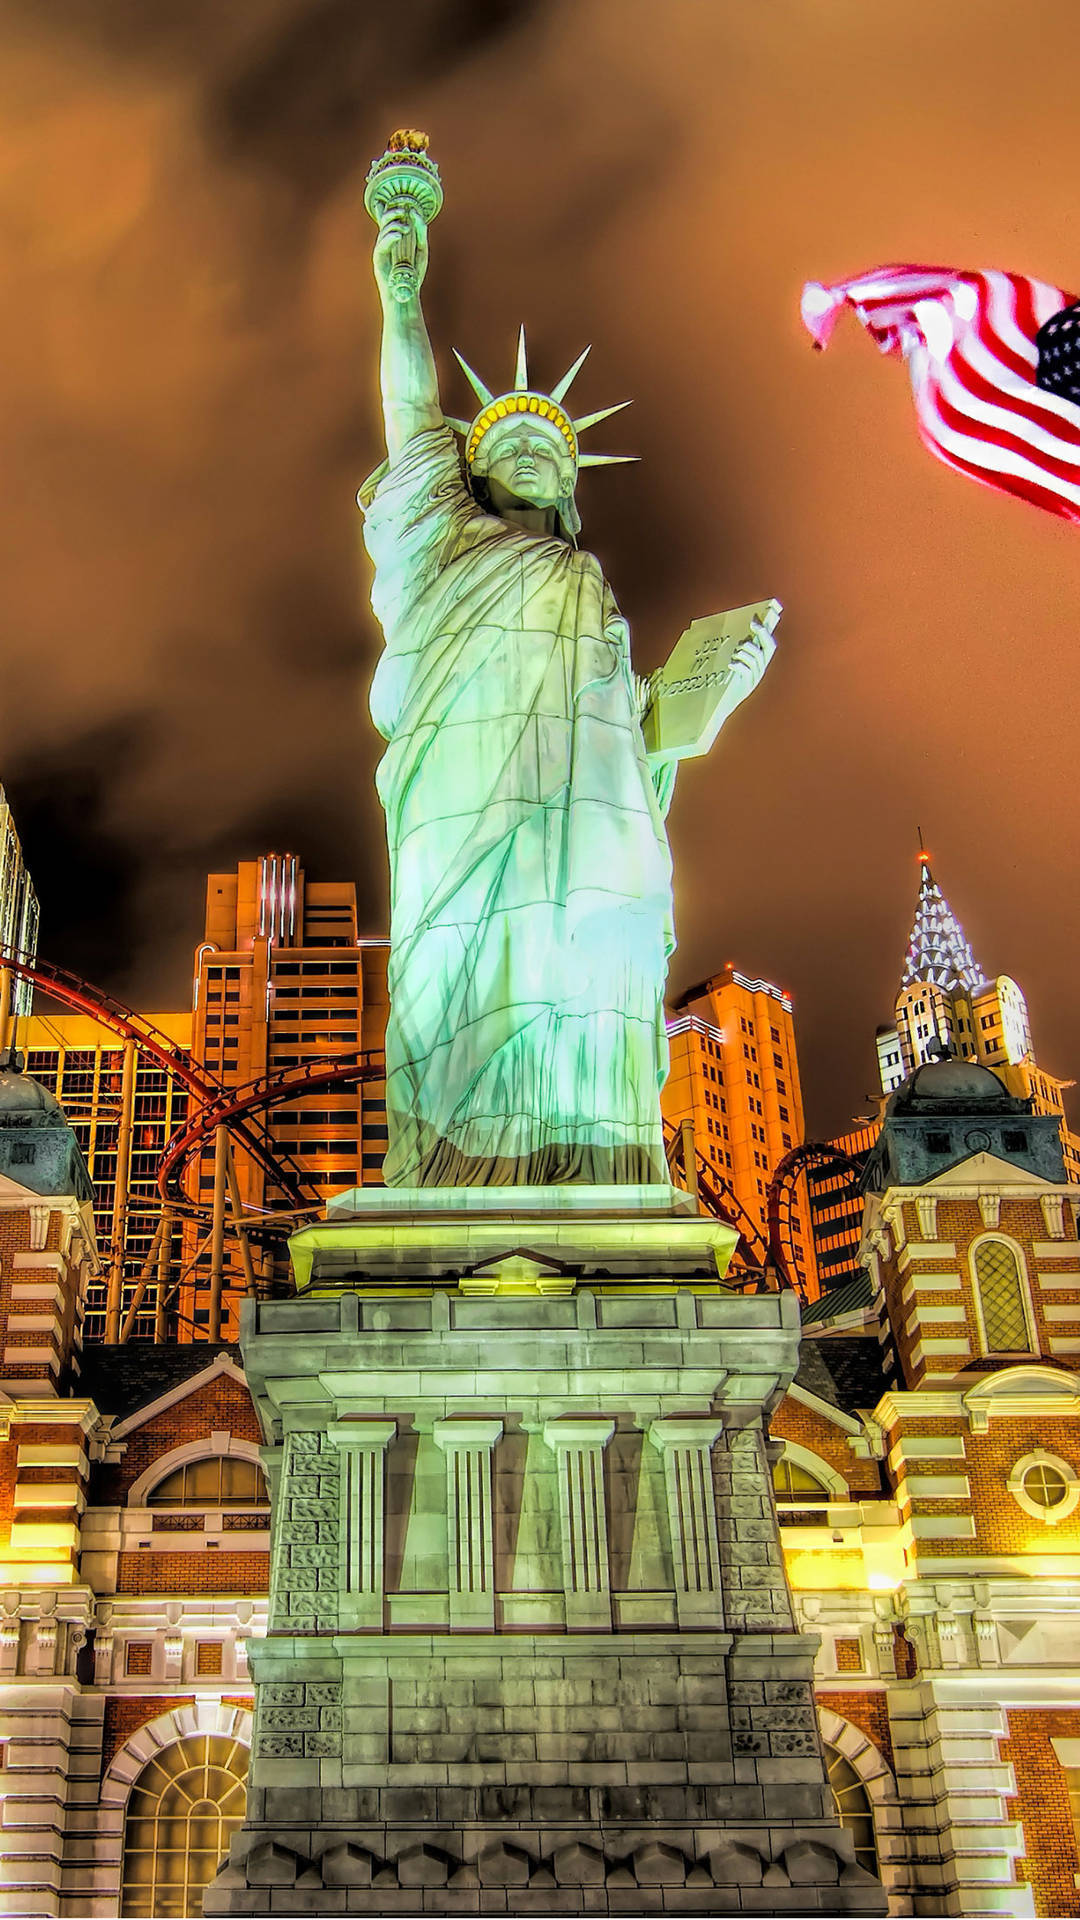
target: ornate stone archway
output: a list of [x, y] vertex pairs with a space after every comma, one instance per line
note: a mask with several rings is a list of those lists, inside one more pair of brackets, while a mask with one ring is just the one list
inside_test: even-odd
[[[113, 1758], [102, 1779], [98, 1833], [109, 1849], [105, 1863], [112, 1868], [117, 1914], [172, 1916], [201, 1912], [201, 1889], [215, 1872], [231, 1832], [243, 1819], [245, 1766], [252, 1739], [252, 1717], [249, 1710], [212, 1700], [170, 1709], [136, 1730]], [[184, 1830], [182, 1856], [169, 1863], [164, 1852], [155, 1860], [156, 1822], [159, 1816], [173, 1822], [170, 1831]]]

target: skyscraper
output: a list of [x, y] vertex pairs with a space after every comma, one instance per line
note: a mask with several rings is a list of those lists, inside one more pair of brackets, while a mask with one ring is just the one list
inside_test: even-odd
[[[228, 1087], [304, 1065], [319, 1068], [339, 1057], [384, 1047], [388, 941], [359, 936], [355, 884], [310, 882], [295, 855], [270, 853], [208, 877], [205, 934], [196, 952], [192, 1044], [193, 1057]], [[302, 1168], [318, 1198], [364, 1182], [380, 1182], [386, 1145], [385, 1082], [331, 1090], [269, 1111], [266, 1121], [267, 1144]], [[192, 1272], [180, 1295], [180, 1339], [207, 1338], [210, 1319], [207, 1284], [212, 1254], [189, 1228], [185, 1253]], [[249, 1156], [236, 1152], [236, 1173], [242, 1199], [255, 1211], [272, 1211], [292, 1204]], [[236, 1309], [243, 1281], [236, 1246], [227, 1250], [222, 1337], [235, 1337]], [[209, 1207], [214, 1187], [214, 1146], [204, 1147], [196, 1180], [200, 1201]]]
[[[782, 988], [744, 975], [730, 965], [677, 999], [668, 1027], [671, 1067], [661, 1100], [665, 1121], [675, 1125], [691, 1120], [697, 1149], [721, 1178], [727, 1181], [763, 1238], [767, 1237], [767, 1189], [772, 1173], [785, 1154], [804, 1140], [804, 1119], [791, 998]], [[813, 1261], [803, 1208], [797, 1204], [793, 1217], [794, 1246], [801, 1263]]]
[[1069, 1180], [1080, 1180], [1080, 1141], [1065, 1124], [1064, 1090], [1074, 1083], [1054, 1076], [1036, 1062], [1026, 998], [1018, 983], [1006, 974], [988, 978], [976, 960], [959, 921], [933, 877], [928, 853], [921, 851], [918, 899], [892, 1027], [879, 1029], [877, 1044], [882, 1093], [889, 1095], [916, 1066], [947, 1052], [988, 1066], [1001, 1077], [1014, 1096], [1033, 1100], [1035, 1113], [1052, 1114], [1063, 1122], [1062, 1138]]
[[[40, 913], [38, 900], [26, 866], [20, 841], [4, 789], [0, 785], [0, 945], [12, 948], [31, 958], [36, 956]], [[7, 1044], [8, 1010], [21, 1017], [30, 1013], [33, 995], [33, 985], [5, 974], [0, 986], [0, 1044]]]

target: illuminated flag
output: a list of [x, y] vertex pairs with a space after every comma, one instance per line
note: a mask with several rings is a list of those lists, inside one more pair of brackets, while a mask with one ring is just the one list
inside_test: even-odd
[[997, 270], [970, 272], [944, 268], [888, 266], [828, 287], [808, 282], [802, 293], [801, 315], [818, 348], [825, 348], [844, 305], [850, 306], [883, 353], [901, 353], [908, 363], [921, 436], [940, 460], [973, 478], [1072, 520], [1080, 520], [1080, 308], [1073, 295], [1043, 282]]

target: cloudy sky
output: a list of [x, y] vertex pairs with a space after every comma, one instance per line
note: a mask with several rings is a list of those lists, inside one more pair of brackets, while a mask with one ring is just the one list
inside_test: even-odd
[[794, 992], [810, 1130], [834, 1129], [867, 1106], [875, 1024], [889, 1016], [915, 891], [918, 826], [985, 970], [1012, 972], [1028, 991], [1041, 1062], [1064, 1075], [1080, 1070], [1075, 742], [1080, 721], [1080, 530], [972, 485], [933, 462], [917, 442], [905, 375], [850, 324], [816, 357], [797, 321], [799, 286], [896, 259], [1013, 268], [1080, 290], [1074, 148], [1080, 9], [1066, 0], [915, 0], [888, 10], [851, 0], [427, 0], [0, 0], [0, 541], [0, 760], [43, 898], [43, 951], [145, 1006], [184, 1005], [206, 871], [273, 846], [297, 851], [315, 878], [356, 877], [366, 926], [384, 930], [387, 875], [365, 692], [377, 651], [353, 492], [380, 456], [371, 229], [361, 203], [366, 166], [397, 124], [426, 126], [447, 187], [425, 299], [450, 412], [469, 409], [451, 343], [496, 384], [509, 379], [517, 322], [528, 322], [534, 377], [550, 382], [590, 339], [579, 409], [633, 396], [635, 407], [604, 431], [642, 464], [584, 476], [584, 527], [632, 624], [639, 667], [655, 666], [692, 617], [775, 594], [787, 608], [769, 676], [712, 753], [682, 775], [672, 817], [680, 941], [671, 979], [676, 992], [729, 960]]

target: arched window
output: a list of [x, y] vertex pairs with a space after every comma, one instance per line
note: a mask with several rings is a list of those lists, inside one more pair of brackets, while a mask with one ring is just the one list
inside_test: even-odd
[[856, 1864], [879, 1878], [879, 1863], [871, 1800], [866, 1787], [851, 1763], [837, 1748], [826, 1743], [824, 1749], [828, 1776], [840, 1823], [853, 1837]]
[[980, 1240], [974, 1249], [973, 1268], [984, 1350], [987, 1354], [1035, 1351], [1026, 1286], [1017, 1253], [1007, 1240], [991, 1237]]
[[835, 1500], [837, 1495], [824, 1481], [786, 1452], [775, 1464], [772, 1476], [779, 1520], [785, 1525], [812, 1524], [823, 1525], [825, 1517], [820, 1510], [831, 1500]]
[[225, 1733], [190, 1735], [169, 1745], [147, 1763], [138, 1776], [127, 1803], [124, 1838], [121, 1910], [122, 1916], [152, 1916], [154, 1920], [177, 1920], [202, 1913], [202, 1896], [228, 1850], [230, 1838], [244, 1820], [248, 1748]]
[[159, 1482], [146, 1497], [147, 1506], [222, 1508], [269, 1506], [269, 1496], [263, 1472], [255, 1461], [232, 1455], [216, 1455], [211, 1457], [190, 1461], [175, 1469]]

